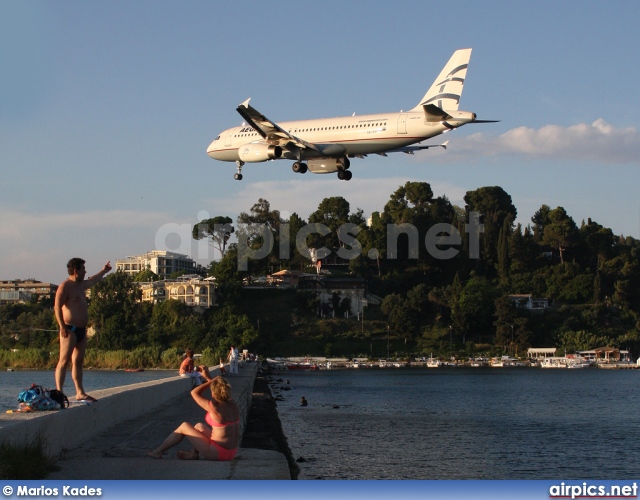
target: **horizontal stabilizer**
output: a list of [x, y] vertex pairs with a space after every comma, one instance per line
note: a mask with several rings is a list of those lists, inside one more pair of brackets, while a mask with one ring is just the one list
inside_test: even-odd
[[425, 114], [425, 118], [427, 122], [435, 122], [435, 123], [447, 120], [453, 118], [448, 113], [433, 104], [427, 104], [423, 106]]

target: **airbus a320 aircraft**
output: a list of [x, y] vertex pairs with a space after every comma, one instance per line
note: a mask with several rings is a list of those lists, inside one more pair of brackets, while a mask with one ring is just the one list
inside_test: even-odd
[[410, 110], [397, 113], [387, 113], [285, 122], [278, 124], [268, 119], [249, 104], [250, 98], [238, 106], [237, 111], [246, 121], [246, 125], [225, 130], [208, 146], [207, 153], [211, 158], [222, 161], [236, 162], [237, 172], [233, 179], [242, 180], [242, 168], [244, 164], [280, 159], [295, 160], [291, 168], [297, 173], [311, 172], [316, 174], [337, 173], [339, 180], [351, 180], [350, 158], [363, 158], [370, 154], [385, 155], [392, 152], [401, 152], [412, 154], [416, 151], [433, 147], [446, 147], [448, 141], [441, 144], [420, 145], [421, 142], [469, 123], [488, 123], [496, 120], [476, 120], [476, 114], [458, 109], [472, 49], [462, 49], [455, 52], [417, 106]]

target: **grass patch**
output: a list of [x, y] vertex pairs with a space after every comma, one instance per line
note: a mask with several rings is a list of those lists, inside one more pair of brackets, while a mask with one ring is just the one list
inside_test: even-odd
[[50, 471], [58, 470], [55, 460], [47, 456], [45, 452], [46, 446], [46, 441], [39, 433], [34, 440], [29, 444], [18, 446], [4, 442], [0, 443], [0, 480], [32, 480], [45, 478]]

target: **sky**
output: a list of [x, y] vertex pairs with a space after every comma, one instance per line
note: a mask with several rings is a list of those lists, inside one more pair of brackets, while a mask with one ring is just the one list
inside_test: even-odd
[[[429, 182], [436, 196], [446, 195], [455, 205], [464, 206], [464, 193], [486, 186], [501, 186], [511, 197], [524, 227], [541, 205], [562, 206], [578, 225], [589, 218], [621, 235], [640, 238], [640, 68], [638, 64], [640, 1], [469, 1], [427, 2], [422, 0], [366, 1], [216, 1], [114, 0], [107, 2], [0, 1], [0, 280], [33, 278], [58, 284], [66, 278], [66, 261], [75, 256], [85, 258], [90, 276], [109, 261], [158, 249], [185, 253], [204, 265], [217, 257], [210, 246], [190, 240], [191, 227], [201, 219], [224, 214], [234, 219], [262, 197], [283, 214], [308, 217], [325, 197], [344, 196], [353, 211], [382, 211], [391, 194], [408, 181]], [[417, 104], [455, 49], [472, 47], [473, 51], [459, 108], [500, 123], [468, 125], [428, 143], [450, 142], [446, 151], [436, 148], [410, 155], [394, 154], [352, 160], [353, 180], [344, 183], [334, 175], [294, 174], [287, 160], [244, 165], [242, 181], [234, 181], [235, 165], [210, 159], [205, 148], [223, 130], [243, 123], [235, 107], [250, 96], [252, 105], [275, 122], [412, 109]]]

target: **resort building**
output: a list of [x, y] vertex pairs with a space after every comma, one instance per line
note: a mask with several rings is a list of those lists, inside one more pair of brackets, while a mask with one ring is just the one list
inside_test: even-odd
[[215, 281], [211, 278], [204, 279], [198, 275], [191, 274], [181, 276], [175, 279], [170, 279], [152, 282], [140, 282], [139, 285], [142, 291], [142, 301], [155, 304], [163, 302], [170, 299], [179, 301], [196, 308], [201, 312], [210, 307], [215, 306]]
[[58, 285], [50, 283], [45, 283], [32, 279], [23, 280], [17, 279], [15, 280], [8, 280], [0, 281], [0, 304], [16, 302], [27, 302], [31, 301], [33, 296], [53, 299], [57, 290]]
[[157, 275], [162, 280], [169, 278], [174, 273], [183, 271], [189, 274], [204, 274], [204, 269], [193, 260], [186, 255], [166, 251], [154, 250], [145, 254], [136, 256], [130, 256], [116, 261], [116, 271], [120, 271], [135, 276], [140, 272], [148, 269]]

